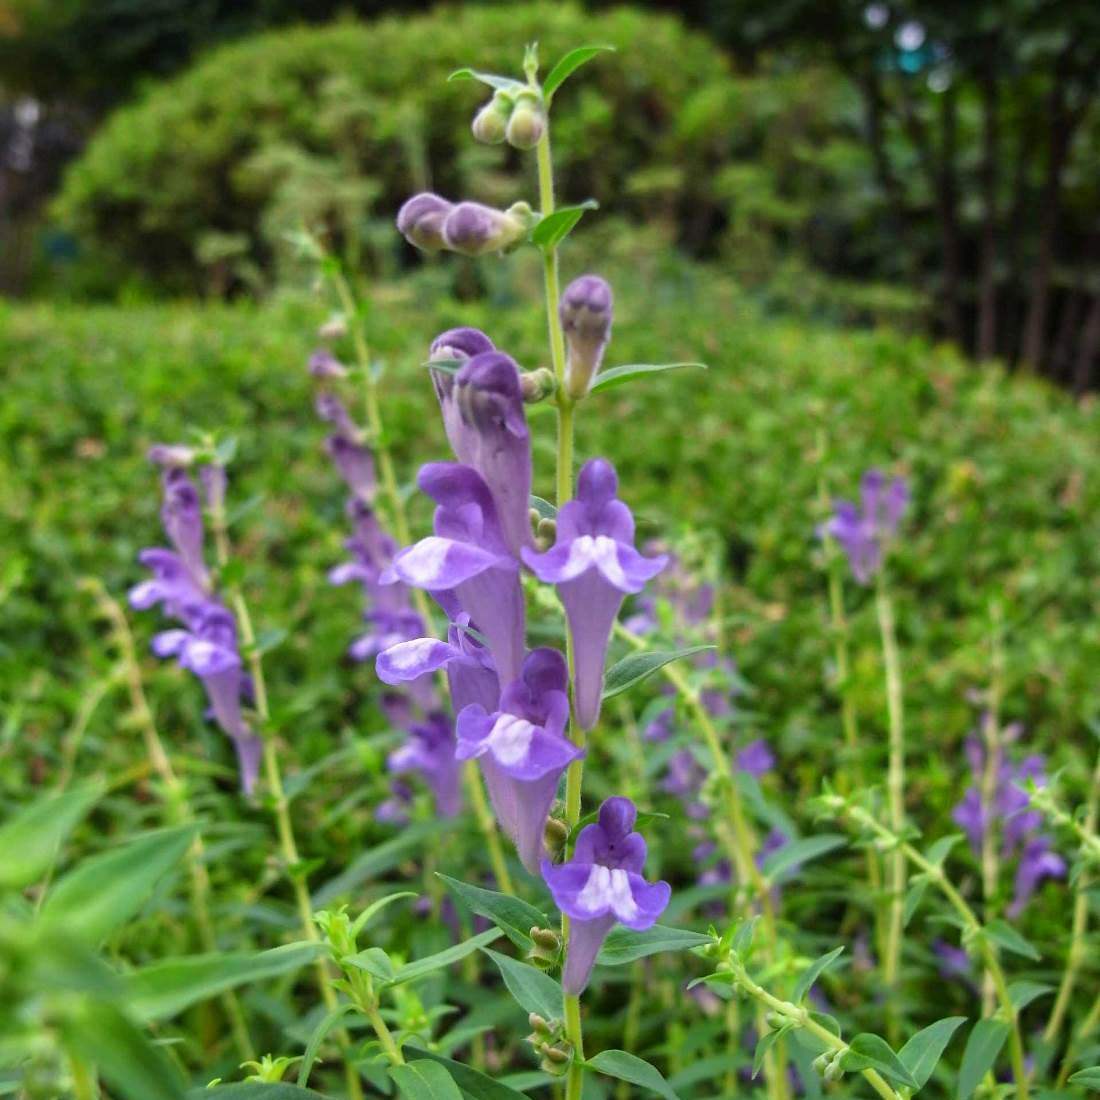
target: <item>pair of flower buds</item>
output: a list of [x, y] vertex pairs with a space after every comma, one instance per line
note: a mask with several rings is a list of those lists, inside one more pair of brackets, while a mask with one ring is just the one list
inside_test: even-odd
[[536, 146], [546, 131], [547, 123], [545, 108], [537, 91], [525, 89], [513, 94], [502, 89], [496, 91], [489, 103], [485, 104], [474, 118], [471, 128], [476, 141], [488, 144], [499, 144], [506, 141], [516, 149], [529, 150]]

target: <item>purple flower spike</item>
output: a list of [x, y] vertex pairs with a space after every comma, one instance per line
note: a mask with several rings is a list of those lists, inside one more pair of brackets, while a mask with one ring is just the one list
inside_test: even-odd
[[336, 380], [346, 378], [349, 370], [326, 348], [319, 348], [312, 353], [308, 362], [309, 373], [315, 378], [323, 380]]
[[390, 771], [397, 775], [414, 772], [423, 778], [433, 793], [438, 814], [444, 817], [454, 817], [461, 809], [459, 770], [455, 756], [455, 736], [451, 721], [445, 714], [433, 711], [424, 722], [411, 725], [407, 742], [388, 756], [387, 763]]
[[398, 213], [396, 222], [399, 232], [414, 246], [425, 251], [436, 252], [445, 247], [443, 235], [443, 221], [454, 209], [454, 205], [440, 196], [426, 191], [412, 197], [403, 204]]
[[1064, 878], [1067, 870], [1066, 862], [1061, 856], [1051, 850], [1051, 842], [1047, 836], [1039, 835], [1028, 841], [1021, 855], [1016, 871], [1014, 887], [1014, 898], [1007, 910], [1008, 916], [1013, 919], [1018, 917], [1044, 878]]
[[509, 684], [501, 695], [499, 708], [491, 712], [477, 702], [464, 707], [457, 717], [458, 759], [479, 759], [497, 816], [504, 830], [512, 837], [524, 867], [536, 874], [543, 854], [543, 834], [560, 778], [570, 763], [584, 754], [564, 734], [569, 715], [568, 675], [564, 657], [556, 650], [541, 647], [530, 652], [524, 661], [521, 678]]
[[510, 357], [495, 350], [474, 355], [459, 371], [448, 399], [443, 404], [445, 425], [450, 420], [454, 430], [447, 430], [457, 458], [480, 473], [492, 495], [506, 540], [512, 553], [518, 557], [523, 547], [532, 545], [529, 510], [532, 473], [531, 442], [525, 414], [518, 367]]
[[157, 634], [152, 641], [153, 652], [161, 658], [175, 656], [180, 666], [194, 673], [204, 684], [215, 720], [234, 743], [239, 763], [242, 788], [247, 795], [252, 792], [257, 778], [262, 751], [262, 740], [245, 725], [241, 710], [241, 698], [247, 683], [237, 645], [236, 628], [232, 615], [222, 606], [212, 601], [190, 612], [188, 629], [174, 629]]
[[575, 696], [577, 720], [582, 729], [591, 729], [599, 715], [606, 650], [612, 626], [625, 594], [637, 592], [667, 564], [667, 555], [645, 558], [634, 547], [634, 520], [627, 506], [616, 498], [617, 478], [613, 465], [603, 459], [592, 459], [583, 466], [578, 478], [576, 499], [565, 504], [559, 511], [555, 546], [541, 555], [525, 547], [521, 557], [541, 581], [555, 584], [566, 612], [575, 654]]
[[524, 603], [518, 568], [505, 540], [489, 488], [481, 476], [471, 467], [455, 463], [434, 463], [423, 466], [418, 477], [419, 487], [439, 504], [434, 517], [435, 534], [400, 552], [382, 578], [382, 584], [397, 580], [435, 592], [453, 590], [464, 612], [475, 622], [486, 639], [502, 683], [518, 678], [524, 651]]
[[578, 400], [586, 395], [600, 366], [611, 332], [613, 297], [609, 284], [598, 276], [588, 274], [575, 279], [564, 291], [559, 308], [559, 314], [568, 347], [568, 358], [565, 377], [565, 389], [573, 399]]
[[561, 981], [565, 993], [578, 996], [586, 987], [600, 947], [616, 921], [637, 932], [652, 927], [668, 904], [672, 890], [667, 882], [648, 883], [641, 874], [646, 858], [646, 843], [640, 834], [632, 831], [637, 816], [634, 804], [628, 798], [612, 797], [602, 804], [597, 822], [587, 826], [579, 833], [572, 860], [557, 867], [544, 860], [541, 871], [558, 908], [571, 919], [569, 946]]
[[376, 484], [373, 456], [367, 448], [339, 433], [334, 433], [325, 440], [325, 448], [340, 475], [355, 498], [369, 502], [375, 494]]
[[203, 537], [202, 506], [198, 491], [191, 479], [183, 469], [172, 467], [165, 470], [162, 478], [163, 488], [163, 501], [161, 515], [163, 527], [189, 573], [205, 588], [207, 584], [207, 576], [203, 556]]
[[854, 577], [860, 584], [868, 584], [881, 567], [885, 545], [894, 538], [908, 502], [908, 489], [904, 479], [896, 478], [888, 482], [881, 471], [872, 468], [862, 478], [860, 506], [845, 500], [837, 500], [833, 517], [820, 528], [819, 534], [835, 539], [845, 553]]

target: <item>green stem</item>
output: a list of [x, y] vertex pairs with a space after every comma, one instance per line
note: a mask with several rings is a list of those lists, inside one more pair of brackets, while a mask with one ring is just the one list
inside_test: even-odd
[[[177, 826], [194, 825], [196, 820], [188, 799], [186, 786], [176, 773], [162, 741], [145, 692], [135, 644], [124, 610], [98, 582], [93, 582], [92, 590], [101, 613], [109, 622], [115, 647], [119, 653], [133, 716], [141, 731], [150, 763], [164, 786], [168, 819]], [[197, 832], [188, 853], [190, 901], [202, 950], [211, 955], [218, 951], [209, 908], [210, 882], [205, 862], [205, 850], [201, 836]], [[256, 1056], [240, 1003], [234, 991], [228, 989], [219, 998], [231, 1028], [237, 1049], [243, 1061], [254, 1061]]]
[[566, 1100], [580, 1100], [583, 1088], [583, 1061], [584, 1057], [582, 1025], [579, 996], [566, 994], [563, 1000], [565, 1035], [573, 1049], [573, 1060], [570, 1064], [566, 1082]]
[[[301, 862], [280, 769], [276, 744], [270, 728], [270, 712], [262, 659], [248, 606], [240, 587], [232, 584], [229, 593], [240, 636], [240, 646], [249, 666], [256, 710], [263, 742], [263, 765], [272, 803], [281, 853], [294, 894], [302, 931], [307, 941], [314, 943], [322, 942], [315, 922], [306, 877], [300, 866]], [[211, 515], [218, 565], [223, 571], [232, 559], [224, 507], [220, 502]], [[351, 1042], [345, 1028], [334, 1029], [337, 1042], [343, 1052], [346, 1086], [351, 1100], [361, 1100], [363, 1094], [358, 1072], [348, 1057]], [[331, 983], [331, 975], [326, 957], [320, 955], [315, 966], [318, 988], [327, 1012], [332, 1013], [338, 1009], [338, 999]]]
[[486, 841], [491, 865], [499, 891], [510, 894], [514, 893], [513, 881], [507, 866], [499, 836], [483, 788], [480, 774], [475, 761], [470, 761], [466, 766], [464, 775], [468, 793], [479, 828]]
[[1085, 1018], [1081, 1023], [1069, 1046], [1060, 1068], [1056, 1084], [1057, 1089], [1062, 1088], [1070, 1074], [1076, 1059], [1076, 1054], [1081, 1045], [1100, 1024], [1100, 994], [1098, 994]]
[[965, 928], [965, 938], [976, 938], [980, 945], [985, 966], [991, 977], [1001, 1012], [1010, 1027], [1010, 1052], [1018, 1100], [1027, 1100], [1029, 1091], [1028, 1075], [1017, 1013], [1008, 990], [1008, 984], [995, 947], [984, 933], [982, 925], [973, 910], [950, 881], [940, 866], [929, 861], [912, 844], [900, 840], [898, 835], [878, 822], [871, 814], [859, 807], [843, 804], [843, 800], [838, 799], [840, 812], [891, 846], [933, 882], [958, 914]]
[[[903, 696], [900, 659], [897, 645], [894, 613], [885, 578], [885, 571], [880, 569], [876, 587], [876, 604], [885, 666], [889, 731], [889, 753], [887, 783], [890, 824], [895, 834], [900, 835], [904, 827], [905, 810], [904, 801], [905, 762]], [[882, 976], [887, 987], [893, 987], [897, 981], [901, 955], [904, 897], [906, 885], [906, 863], [901, 851], [894, 851], [889, 859], [889, 917]]]
[[[826, 1048], [842, 1054], [850, 1050], [849, 1045], [831, 1031], [815, 1021], [805, 1008], [774, 996], [752, 979], [738, 959], [731, 955], [729, 962], [738, 985], [762, 1006], [780, 1015], [797, 1027], [815, 1036]], [[902, 1100], [878, 1072], [872, 1069], [861, 1071], [864, 1077], [884, 1100]]]
[[[981, 781], [981, 801], [986, 810], [987, 825], [982, 834], [981, 865], [984, 907], [983, 915], [987, 921], [994, 917], [999, 874], [999, 832], [997, 828], [997, 815], [989, 811], [994, 806], [1001, 751], [1000, 744], [1000, 714], [1003, 691], [1004, 660], [1001, 633], [1001, 618], [999, 604], [994, 603], [992, 611], [993, 619], [990, 688], [987, 710], [982, 722], [982, 734], [985, 752], [984, 766]], [[995, 993], [992, 976], [986, 972], [983, 983], [983, 1014], [988, 1016], [992, 1012]]]
[[74, 1100], [99, 1100], [100, 1095], [94, 1071], [89, 1065], [75, 1055], [69, 1054], [69, 1061]]
[[345, 970], [345, 976], [355, 1004], [367, 1018], [391, 1064], [400, 1065], [406, 1063], [402, 1052], [380, 1011], [379, 1002], [371, 977], [359, 968], [350, 967]]
[[[1081, 963], [1086, 957], [1085, 933], [1087, 929], [1089, 909], [1088, 889], [1091, 883], [1091, 876], [1084, 870], [1078, 877], [1076, 884], [1076, 893], [1067, 961], [1052, 1011], [1043, 1035], [1045, 1043], [1054, 1043], [1060, 1031], [1074, 990]], [[1090, 787], [1083, 826], [1087, 833], [1091, 834], [1095, 832], [1100, 811], [1100, 753], [1098, 753]], [[1100, 1012], [1099, 998], [1094, 1011]]]

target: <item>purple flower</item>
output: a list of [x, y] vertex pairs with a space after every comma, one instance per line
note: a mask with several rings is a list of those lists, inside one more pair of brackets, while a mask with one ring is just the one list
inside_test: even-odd
[[326, 348], [319, 348], [312, 353], [308, 362], [308, 368], [311, 375], [316, 378], [323, 380], [338, 380], [347, 377], [348, 373], [347, 367], [343, 364]]
[[373, 499], [376, 489], [376, 481], [372, 453], [362, 444], [362, 432], [349, 415], [343, 403], [334, 394], [323, 392], [317, 396], [315, 405], [318, 416], [333, 426], [333, 430], [325, 440], [325, 449], [354, 497], [367, 502]]
[[1027, 841], [1019, 860], [1016, 871], [1014, 887], [1014, 898], [1007, 910], [1008, 916], [1013, 919], [1018, 917], [1044, 878], [1064, 878], [1067, 868], [1065, 860], [1051, 849], [1050, 839], [1044, 835], [1038, 835]]
[[386, 762], [391, 772], [398, 775], [414, 772], [422, 777], [433, 793], [438, 814], [445, 817], [454, 817], [461, 810], [461, 800], [458, 765], [455, 756], [456, 741], [451, 721], [446, 715], [437, 711], [428, 715], [426, 721], [412, 724], [405, 744], [391, 753]]
[[[491, 492], [504, 534], [512, 553], [518, 557], [522, 547], [532, 545], [529, 513], [532, 470], [530, 435], [526, 421], [518, 367], [510, 357], [493, 349], [474, 353], [454, 376], [432, 371], [447, 434], [458, 461], [478, 471]], [[443, 333], [432, 345], [432, 357], [438, 357], [445, 351], [464, 358], [464, 349], [474, 349], [490, 342], [478, 330], [468, 329]]]
[[138, 610], [144, 610], [161, 603], [166, 614], [176, 618], [183, 618], [188, 607], [200, 605], [208, 598], [201, 581], [193, 575], [180, 555], [172, 551], [161, 548], [146, 548], [139, 553], [138, 561], [152, 572], [152, 578], [142, 582], [130, 589], [128, 596], [131, 606]]
[[445, 247], [468, 256], [479, 256], [487, 253], [503, 251], [516, 244], [526, 229], [526, 223], [510, 211], [502, 211], [475, 202], [465, 201], [456, 205], [444, 219], [442, 225], [442, 236]]
[[609, 284], [601, 277], [589, 274], [577, 278], [566, 287], [559, 306], [559, 314], [568, 349], [565, 377], [565, 388], [570, 396], [577, 401], [586, 395], [599, 368], [610, 336], [613, 306], [613, 296]]
[[213, 600], [188, 612], [188, 628], [165, 631], [154, 636], [152, 647], [158, 657], [176, 657], [182, 667], [194, 673], [203, 682], [216, 722], [233, 742], [238, 756], [242, 788], [246, 794], [252, 793], [258, 773], [263, 741], [245, 725], [241, 710], [241, 698], [246, 689], [247, 681], [238, 649], [235, 623], [229, 611]]
[[374, 816], [377, 821], [384, 824], [399, 825], [407, 824], [409, 820], [409, 811], [414, 798], [414, 792], [407, 784], [399, 780], [395, 780], [390, 786], [390, 798], [382, 802], [376, 807]]
[[679, 799], [683, 804], [686, 815], [695, 820], [704, 820], [708, 815], [707, 806], [698, 798], [707, 775], [706, 770], [689, 749], [680, 749], [669, 758], [665, 776], [661, 782], [661, 790]]
[[570, 938], [561, 983], [566, 994], [579, 995], [586, 987], [600, 947], [616, 921], [637, 932], [652, 927], [668, 904], [672, 890], [667, 882], [648, 883], [641, 874], [646, 858], [646, 843], [640, 834], [632, 831], [637, 815], [635, 806], [628, 798], [614, 797], [602, 803], [597, 822], [586, 826], [579, 834], [571, 861], [557, 866], [543, 860], [542, 873], [558, 908], [570, 918]]
[[411, 244], [425, 251], [433, 252], [441, 250], [445, 245], [443, 237], [443, 222], [455, 207], [452, 203], [433, 193], [425, 192], [412, 197], [403, 204], [398, 213], [396, 221], [398, 230]]
[[896, 478], [888, 482], [881, 471], [873, 468], [864, 475], [861, 485], [861, 498], [859, 506], [849, 501], [837, 500], [833, 517], [820, 528], [819, 534], [835, 539], [845, 553], [854, 577], [860, 584], [868, 584], [880, 567], [885, 545], [894, 538], [908, 502], [908, 489], [904, 479]]
[[775, 764], [775, 757], [766, 741], [762, 739], [756, 739], [748, 744], [737, 753], [735, 760], [737, 769], [758, 778], [771, 771]]
[[558, 651], [547, 648], [532, 649], [523, 662], [521, 677], [504, 687], [497, 710], [491, 711], [476, 701], [463, 708], [457, 717], [458, 759], [479, 759], [499, 822], [513, 840], [524, 867], [537, 874], [547, 818], [562, 774], [571, 762], [584, 755], [564, 734], [569, 715], [568, 674], [564, 658]]
[[478, 704], [488, 711], [496, 710], [500, 696], [500, 683], [489, 651], [472, 634], [468, 616], [462, 615], [458, 621], [449, 625], [447, 642], [431, 638], [419, 638], [399, 643], [379, 654], [376, 664], [377, 675], [385, 684], [411, 683], [441, 668], [446, 669], [453, 708], [456, 713], [471, 704]]
[[643, 738], [648, 741], [659, 742], [667, 741], [672, 735], [675, 725], [675, 707], [669, 706], [659, 711], [643, 728]]
[[935, 940], [932, 945], [933, 951], [938, 959], [938, 969], [941, 976], [952, 979], [959, 978], [968, 978], [971, 972], [972, 966], [968, 952], [963, 948], [954, 946], [942, 940]]
[[423, 466], [418, 477], [418, 487], [437, 502], [434, 523], [435, 534], [401, 551], [381, 578], [383, 584], [397, 580], [435, 592], [452, 590], [463, 610], [485, 636], [502, 684], [518, 677], [524, 653], [524, 602], [517, 563], [506, 541], [491, 494], [482, 476], [469, 466], [453, 463], [434, 463]]
[[555, 546], [542, 555], [525, 547], [521, 556], [540, 580], [555, 584], [566, 612], [575, 655], [574, 691], [577, 721], [583, 730], [592, 728], [599, 716], [606, 651], [613, 623], [626, 593], [636, 593], [667, 564], [665, 555], [647, 560], [634, 547], [634, 522], [628, 506], [616, 498], [617, 478], [613, 465], [602, 459], [592, 459], [582, 467], [577, 480], [577, 498], [563, 505], [558, 514]]
[[188, 467], [193, 464], [197, 456], [194, 448], [181, 444], [153, 444], [147, 452], [147, 459], [154, 464], [163, 468], [180, 467]]
[[162, 474], [163, 502], [161, 512], [162, 525], [180, 560], [199, 588], [208, 589], [209, 581], [203, 557], [203, 538], [202, 505], [197, 489], [188, 474], [182, 468], [170, 467]]

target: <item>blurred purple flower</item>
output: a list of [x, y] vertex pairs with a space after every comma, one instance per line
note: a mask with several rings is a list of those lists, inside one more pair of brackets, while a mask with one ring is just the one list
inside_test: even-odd
[[905, 481], [899, 477], [888, 481], [881, 471], [872, 468], [862, 478], [860, 505], [841, 499], [835, 502], [833, 517], [820, 527], [818, 534], [835, 539], [845, 554], [854, 577], [860, 584], [867, 584], [881, 567], [884, 547], [896, 535], [899, 523], [908, 503], [908, 489]]
[[674, 706], [668, 706], [659, 711], [643, 728], [643, 737], [646, 741], [659, 742], [667, 741], [672, 735], [675, 724], [675, 710]]
[[578, 995], [585, 989], [601, 945], [616, 921], [637, 932], [650, 928], [669, 904], [671, 889], [667, 882], [648, 883], [641, 874], [646, 858], [646, 843], [639, 833], [632, 831], [638, 814], [632, 801], [622, 797], [608, 798], [599, 809], [598, 821], [580, 830], [571, 861], [556, 866], [544, 860], [541, 871], [558, 908], [571, 919], [571, 931], [561, 984], [567, 994]]
[[609, 284], [599, 276], [588, 274], [573, 280], [562, 293], [559, 308], [559, 315], [568, 350], [565, 378], [565, 387], [570, 397], [577, 401], [587, 394], [600, 367], [611, 332], [613, 308], [613, 296]]
[[1014, 885], [1014, 898], [1007, 910], [1008, 916], [1013, 919], [1018, 917], [1044, 878], [1065, 878], [1067, 867], [1065, 860], [1051, 849], [1051, 841], [1046, 835], [1039, 835], [1027, 840], [1017, 866]]
[[568, 678], [565, 660], [557, 650], [541, 648], [529, 652], [523, 663], [521, 677], [504, 687], [498, 709], [491, 711], [475, 701], [462, 709], [457, 718], [458, 759], [479, 759], [499, 822], [514, 842], [523, 865], [536, 874], [543, 851], [543, 837], [547, 819], [561, 777], [568, 765], [584, 753], [564, 734], [569, 717]]
[[628, 507], [617, 498], [617, 477], [613, 466], [604, 459], [591, 459], [579, 470], [576, 498], [559, 509], [555, 546], [542, 555], [525, 547], [522, 558], [541, 581], [555, 584], [566, 612], [575, 655], [574, 692], [577, 723], [584, 729], [592, 728], [599, 716], [606, 651], [612, 627], [625, 594], [637, 592], [666, 565], [666, 556], [645, 559], [634, 547], [634, 520]]
[[454, 817], [461, 810], [461, 797], [459, 779], [459, 769], [455, 756], [456, 741], [451, 719], [446, 715], [437, 711], [429, 714], [425, 721], [411, 724], [405, 744], [390, 753], [386, 761], [390, 771], [397, 775], [413, 772], [420, 775], [433, 793], [437, 813], [444, 817]]
[[756, 739], [748, 744], [737, 753], [735, 760], [737, 769], [758, 778], [771, 771], [775, 765], [775, 757], [767, 743], [764, 739]]

